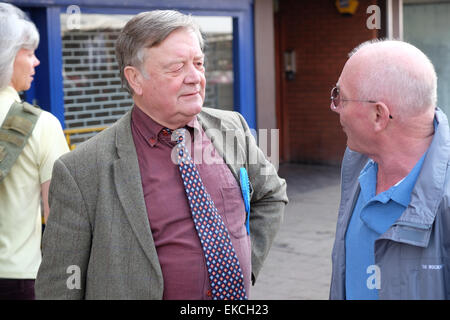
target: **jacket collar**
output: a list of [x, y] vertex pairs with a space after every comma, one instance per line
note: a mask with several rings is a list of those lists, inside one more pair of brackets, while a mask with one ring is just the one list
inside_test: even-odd
[[[237, 154], [234, 150], [235, 146], [233, 136], [227, 135], [227, 132], [231, 132], [239, 136], [240, 132], [233, 125], [215, 115], [214, 112], [210, 112], [208, 108], [203, 108], [202, 112], [198, 113], [197, 119], [210, 140], [231, 171], [236, 180], [239, 181], [239, 165], [245, 164], [245, 155], [244, 151], [238, 147]], [[235, 159], [228, 159], [228, 155], [233, 155]], [[243, 140], [237, 139], [238, 142]]]
[[416, 183], [411, 194], [411, 201], [407, 208], [401, 216], [396, 222], [381, 238], [391, 239], [395, 241], [402, 242], [423, 247], [428, 246], [432, 228], [444, 190], [444, 186], [448, 168], [450, 149], [450, 144], [449, 127], [447, 118], [441, 110], [436, 108], [435, 119], [438, 125], [424, 161]]

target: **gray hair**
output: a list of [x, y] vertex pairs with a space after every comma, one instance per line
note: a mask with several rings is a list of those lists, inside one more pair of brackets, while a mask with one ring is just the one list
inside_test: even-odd
[[122, 30], [118, 37], [116, 44], [116, 56], [119, 68], [122, 86], [133, 95], [133, 91], [124, 75], [124, 68], [128, 66], [133, 66], [142, 71], [145, 58], [146, 49], [156, 46], [166, 39], [172, 32], [178, 29], [183, 28], [193, 31], [197, 35], [201, 49], [203, 50], [204, 42], [202, 34], [198, 25], [193, 19], [191, 15], [186, 15], [174, 10], [153, 10], [155, 11], [143, 12], [137, 15], [128, 22]]
[[433, 65], [429, 58], [420, 50], [409, 43], [397, 40], [380, 40], [377, 39], [365, 42], [356, 47], [349, 55], [350, 57], [358, 53], [369, 54], [367, 62], [360, 68], [362, 79], [357, 83], [359, 95], [358, 99], [365, 100], [377, 100], [382, 101], [394, 107], [400, 118], [418, 115], [436, 106], [437, 100], [437, 76]]
[[35, 50], [39, 43], [39, 34], [33, 22], [18, 8], [10, 4], [4, 3], [0, 3], [0, 89], [4, 88], [10, 84], [13, 73], [13, 69], [15, 58], [19, 50], [23, 48], [30, 50]]

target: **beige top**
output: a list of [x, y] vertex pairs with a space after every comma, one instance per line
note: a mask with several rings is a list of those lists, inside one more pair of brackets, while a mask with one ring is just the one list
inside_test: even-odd
[[[54, 161], [69, 150], [60, 124], [57, 118], [48, 112], [43, 110], [26, 145], [6, 177], [0, 184], [0, 278], [35, 279], [41, 260], [41, 253], [40, 249], [42, 228], [41, 211], [41, 184], [50, 180]], [[11, 86], [0, 90], [0, 124], [2, 124], [13, 102], [21, 100], [18, 94]]]

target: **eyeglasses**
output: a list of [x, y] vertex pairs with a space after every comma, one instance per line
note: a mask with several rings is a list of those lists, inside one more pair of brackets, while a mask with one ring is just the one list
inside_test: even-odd
[[344, 99], [340, 97], [340, 91], [339, 87], [336, 86], [332, 88], [331, 93], [331, 99], [333, 108], [336, 109], [338, 108], [342, 100], [343, 101], [352, 101], [363, 102], [376, 103], [376, 101], [370, 100], [360, 100], [348, 99]]
[[[340, 90], [338, 86], [336, 86], [332, 88], [331, 93], [331, 101], [333, 109], [337, 109], [339, 106], [341, 102], [348, 101], [360, 102], [377, 103], [377, 101], [371, 100], [362, 100], [348, 99], [344, 99], [340, 97]], [[389, 115], [389, 118], [392, 119], [392, 117], [393, 116]]]

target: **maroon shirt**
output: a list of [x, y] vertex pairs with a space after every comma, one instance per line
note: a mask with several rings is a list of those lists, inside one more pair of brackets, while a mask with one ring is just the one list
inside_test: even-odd
[[[193, 223], [192, 216], [178, 167], [171, 159], [172, 150], [175, 145], [170, 136], [161, 131], [164, 127], [154, 121], [139, 108], [133, 107], [131, 126], [139, 164], [145, 201], [151, 229], [164, 279], [164, 290], [163, 299], [196, 299], [194, 300], [211, 299], [209, 277], [201, 244]], [[212, 199], [228, 230], [243, 272], [246, 291], [249, 297], [251, 274], [251, 251], [250, 240], [245, 229], [245, 208], [239, 185], [228, 167], [215, 149], [198, 122], [196, 118], [186, 126], [191, 135], [190, 148], [187, 140], [185, 140], [205, 186]], [[204, 151], [203, 159], [199, 159]]]

